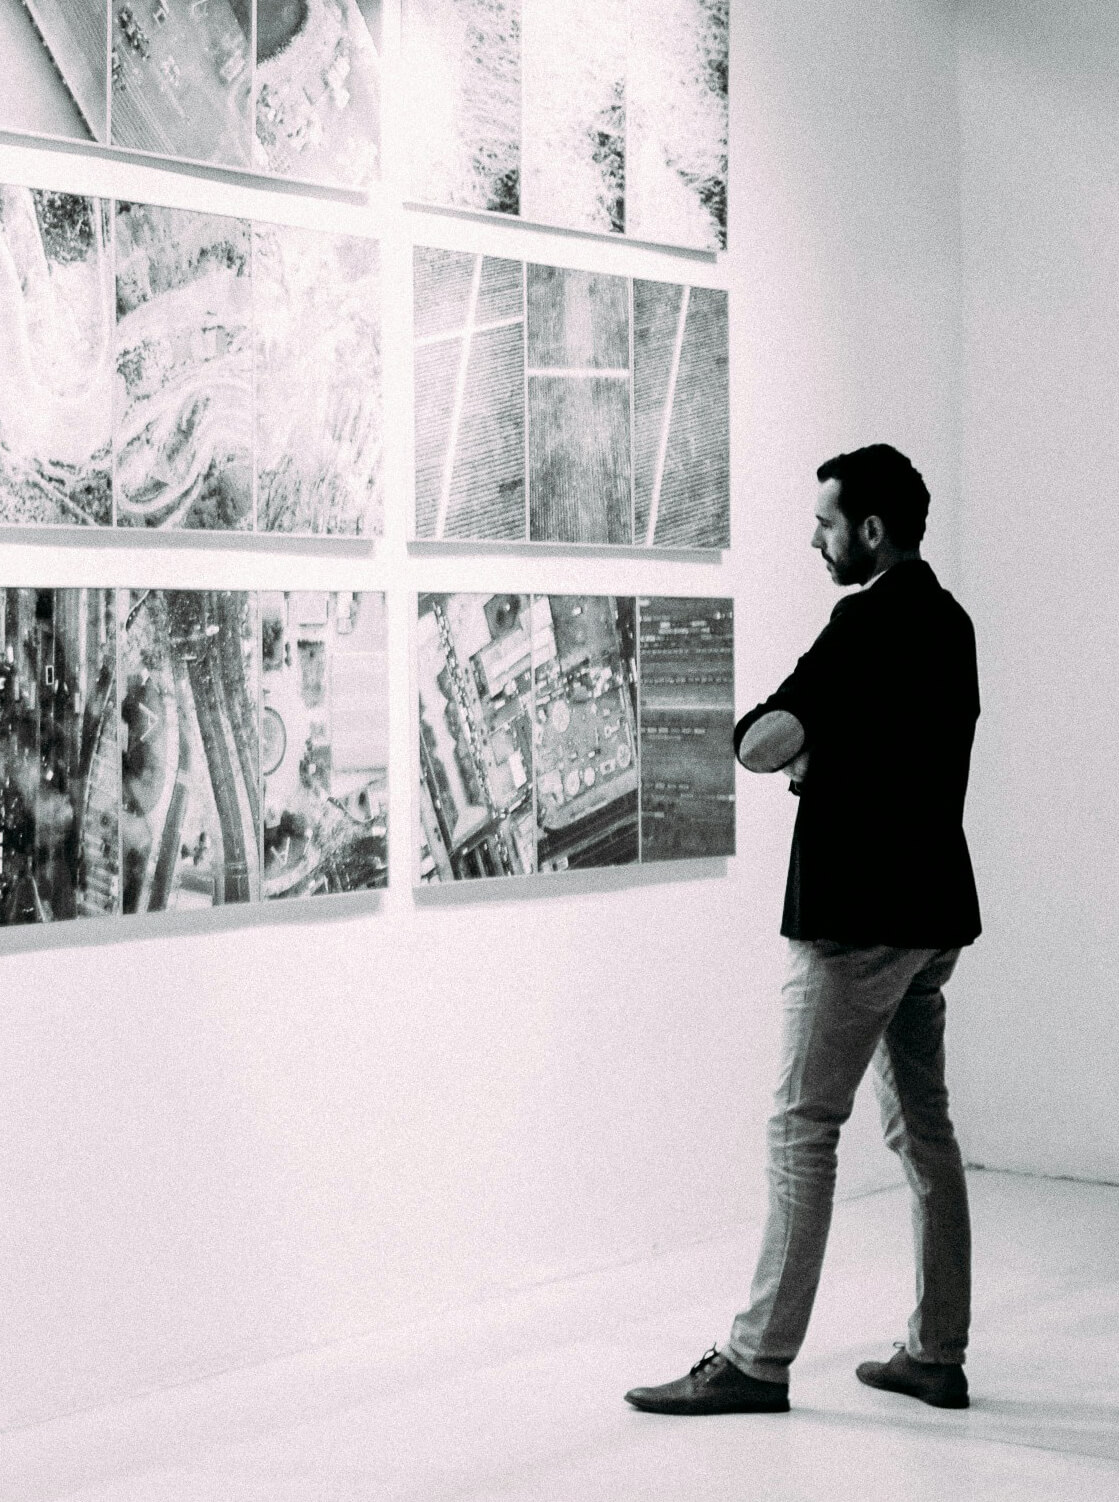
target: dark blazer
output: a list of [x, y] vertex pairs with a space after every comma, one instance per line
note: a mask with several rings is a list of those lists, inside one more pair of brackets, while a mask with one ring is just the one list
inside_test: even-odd
[[971, 943], [981, 931], [977, 894], [962, 822], [972, 743], [980, 709], [974, 631], [969, 617], [922, 559], [896, 563], [866, 588], [841, 599], [822, 633], [775, 693], [737, 722], [734, 739], [736, 755], [746, 730], [763, 715], [778, 708], [793, 713], [804, 726], [809, 757], [794, 831], [781, 933], [793, 939], [827, 939], [856, 944], [945, 949]]

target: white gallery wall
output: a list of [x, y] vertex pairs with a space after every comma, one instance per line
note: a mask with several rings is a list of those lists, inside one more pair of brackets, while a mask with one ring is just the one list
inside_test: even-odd
[[1119, 466], [1119, 214], [1119, 120], [1115, 108], [1119, 58], [1119, 10], [1107, 0], [1055, 7], [1038, 0], [973, 0], [962, 9], [960, 81], [966, 354], [962, 586], [977, 627], [984, 706], [969, 798], [969, 821], [987, 930], [960, 982], [955, 1059], [956, 1093], [972, 1159], [993, 1165], [1119, 1181], [1119, 1115], [1114, 1107], [1119, 1074], [1119, 924], [1116, 666], [1119, 655], [1119, 580], [1113, 539]]
[[[927, 554], [948, 584], [958, 585], [960, 286], [954, 9], [933, 0], [734, 0], [732, 20], [732, 189], [728, 254], [685, 255], [399, 207], [399, 100], [384, 123], [388, 185], [368, 205], [0, 138], [0, 180], [381, 235], [386, 287], [407, 288], [412, 242], [730, 289], [734, 545], [721, 557], [651, 558], [632, 551], [407, 547], [405, 510], [411, 426], [407, 295], [386, 300], [386, 536], [375, 545], [149, 536], [3, 542], [3, 583], [387, 590], [390, 634], [390, 889], [377, 897], [190, 918], [154, 917], [0, 934], [0, 1258], [6, 1289], [0, 1352], [0, 1428], [397, 1323], [422, 1312], [700, 1237], [763, 1211], [763, 1132], [774, 1082], [783, 948], [777, 933], [794, 805], [781, 778], [740, 780], [736, 858], [415, 893], [411, 890], [414, 738], [408, 628], [419, 588], [734, 595], [739, 708], [767, 694], [823, 624], [836, 595], [810, 546], [817, 463], [837, 450], [884, 438], [913, 454], [935, 495]], [[842, 1151], [847, 1191], [894, 1180], [865, 1099]], [[397, 7], [384, 8], [389, 75], [399, 38]], [[1068, 767], [1066, 789], [1076, 795], [1084, 769]]]

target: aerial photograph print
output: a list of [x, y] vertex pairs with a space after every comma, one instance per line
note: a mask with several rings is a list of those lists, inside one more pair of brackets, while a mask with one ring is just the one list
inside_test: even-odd
[[198, 909], [260, 900], [259, 628], [255, 596], [242, 591], [121, 590], [122, 825], [123, 905], [125, 913]]
[[383, 593], [267, 592], [260, 595], [262, 650], [263, 895], [267, 899], [284, 899], [378, 888], [387, 885], [388, 760], [387, 641]]
[[732, 745], [734, 719], [733, 600], [645, 596], [639, 600], [642, 862], [735, 854], [735, 767]]
[[639, 858], [638, 811], [637, 657], [635, 603], [631, 597], [533, 596], [534, 635], [533, 672], [533, 757], [537, 827], [537, 864], [541, 871], [635, 863]]
[[252, 279], [255, 370], [257, 529], [262, 532], [340, 536], [379, 536], [383, 529], [382, 453], [383, 449], [380, 250], [375, 240], [257, 222], [253, 227]]
[[0, 588], [0, 926], [112, 915], [119, 911], [120, 880], [115, 591], [100, 589]]
[[4, 63], [4, 81], [0, 101], [0, 129], [67, 140], [107, 140], [108, 44], [109, 0], [0, 0], [0, 56]]
[[250, 224], [245, 220], [126, 202], [116, 204], [117, 377], [114, 415], [117, 525], [134, 527], [245, 530], [253, 527], [251, 275]]
[[113, 345], [113, 290], [106, 203], [100, 199], [0, 185], [0, 523], [11, 525], [110, 525], [112, 521], [111, 444]]
[[548, 629], [525, 594], [420, 594], [416, 641], [419, 696], [419, 782], [418, 879], [421, 884], [528, 874], [536, 870], [532, 758], [533, 737], [532, 672], [534, 633]]
[[524, 264], [513, 261], [417, 246], [414, 255], [415, 533], [419, 539], [526, 539], [524, 417], [525, 411]]

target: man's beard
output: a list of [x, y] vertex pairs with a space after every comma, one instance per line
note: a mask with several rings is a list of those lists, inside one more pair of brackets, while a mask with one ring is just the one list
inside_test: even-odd
[[841, 586], [856, 584], [862, 585], [872, 577], [874, 569], [874, 556], [870, 549], [859, 543], [853, 543], [845, 561], [841, 564], [835, 559], [831, 559], [835, 580]]

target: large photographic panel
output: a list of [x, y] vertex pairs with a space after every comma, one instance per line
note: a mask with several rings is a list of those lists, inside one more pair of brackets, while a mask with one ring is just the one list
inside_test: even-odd
[[252, 0], [112, 0], [112, 70], [111, 127], [112, 144], [194, 162], [232, 167], [247, 167], [250, 162], [250, 141]]
[[121, 591], [123, 908], [126, 913], [197, 909], [260, 899], [259, 631], [255, 596], [242, 591]]
[[639, 602], [642, 862], [735, 854], [735, 763], [733, 751], [733, 600], [643, 596]]
[[0, 188], [0, 523], [22, 525], [106, 525], [112, 522], [111, 459], [111, 401], [113, 358], [113, 290], [106, 206], [100, 199], [7, 186]]
[[116, 207], [116, 300], [117, 304], [115, 412], [116, 516], [118, 525], [156, 528], [251, 529], [253, 524], [250, 228], [249, 221], [121, 201]]
[[419, 695], [419, 880], [424, 883], [527, 874], [536, 870], [532, 767], [533, 727], [532, 666], [535, 623], [531, 603], [527, 595], [425, 594], [418, 599], [417, 664]]
[[524, 99], [520, 212], [527, 220], [574, 229], [621, 232], [626, 228], [626, 88], [627, 0], [568, 0], [561, 5], [552, 0], [522, 0], [522, 56]]
[[629, 288], [625, 278], [530, 264], [527, 270], [527, 346], [529, 461], [529, 523], [531, 540], [578, 543], [633, 543], [633, 523], [630, 450], [630, 359]]
[[381, 63], [378, 45], [382, 0], [256, 0], [255, 135], [252, 160], [259, 169], [282, 177], [352, 188], [366, 187], [378, 173]]
[[526, 533], [524, 419], [524, 268], [521, 262], [417, 247], [414, 262], [416, 537], [433, 539], [456, 538], [524, 540]]
[[260, 596], [262, 645], [263, 895], [268, 900], [384, 887], [387, 883], [387, 647], [384, 594], [378, 593], [266, 592]]
[[383, 449], [381, 302], [379, 248], [376, 241], [268, 224], [253, 225], [253, 317], [256, 357], [255, 390], [258, 530], [319, 535], [379, 535], [383, 527], [382, 453]]
[[729, 32], [729, 0], [629, 0], [629, 64], [627, 82], [626, 231], [645, 241], [715, 250], [726, 248]]
[[635, 863], [638, 859], [638, 756], [636, 630], [634, 600], [612, 596], [533, 596], [533, 735], [538, 867], [541, 871]]
[[722, 291], [637, 280], [633, 283], [634, 323], [635, 540], [646, 545], [713, 548], [729, 546], [730, 494], [727, 294]]
[[3, 61], [3, 86], [0, 92], [0, 129], [66, 139], [107, 140], [108, 0], [0, 0], [0, 57]]
[[8, 588], [0, 590], [0, 926], [114, 914], [119, 908], [119, 771], [117, 727], [115, 590]]
[[522, 84], [520, 35], [522, 0], [403, 0], [402, 23], [411, 195], [427, 202], [516, 214], [520, 207]]

